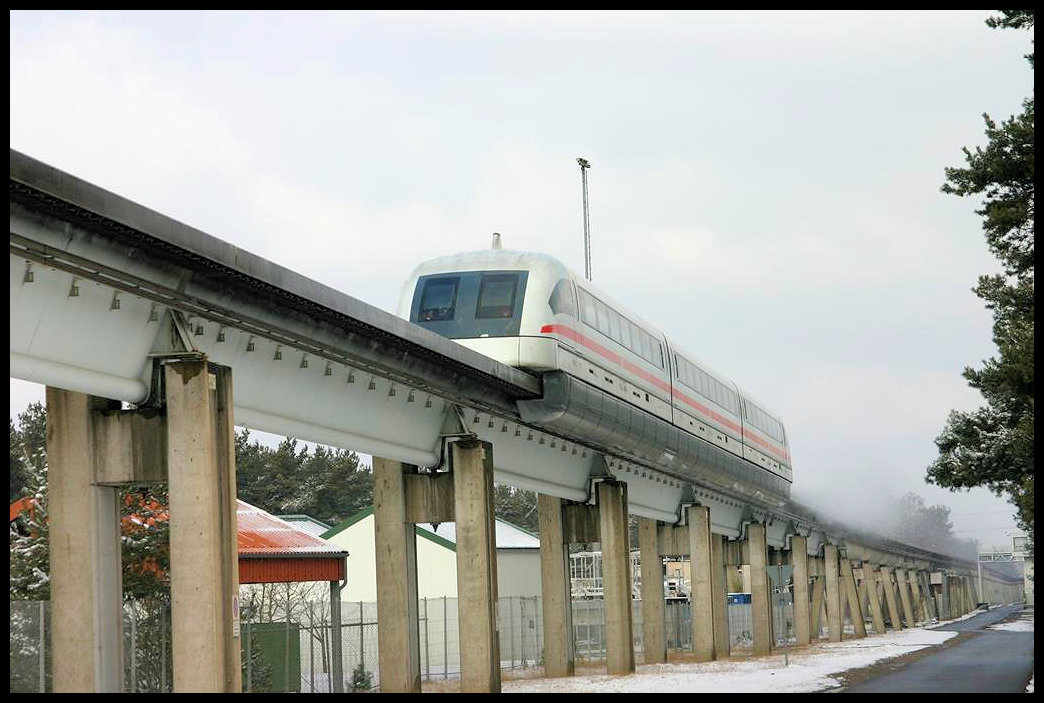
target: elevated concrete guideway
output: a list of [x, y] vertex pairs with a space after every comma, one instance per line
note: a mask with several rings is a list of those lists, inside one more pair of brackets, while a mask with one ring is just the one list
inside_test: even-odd
[[[574, 671], [565, 555], [568, 543], [602, 543], [605, 556], [608, 670], [623, 675], [635, 669], [626, 514], [642, 516], [643, 600], [649, 600], [644, 638], [663, 653], [662, 589], [656, 586], [659, 557], [688, 555], [694, 567], [693, 638], [699, 659], [729, 656], [724, 613], [725, 567], [748, 566], [753, 584], [753, 632], [759, 653], [773, 649], [767, 569], [787, 562], [805, 582], [793, 586], [803, 621], [796, 631], [801, 641], [817, 636], [823, 607], [833, 640], [841, 638], [844, 615], [860, 623], [868, 600], [879, 632], [885, 629], [882, 588], [893, 630], [931, 616], [935, 604], [952, 615], [974, 608], [976, 564], [829, 523], [799, 504], [750, 489], [690, 480], [613, 448], [612, 438], [566, 436], [521, 416], [518, 403], [545, 398], [543, 379], [511, 367], [12, 150], [10, 189], [10, 376], [48, 385], [48, 453], [53, 452], [52, 535], [65, 535], [67, 544], [51, 544], [57, 636], [96, 656], [55, 683], [56, 690], [117, 690], [122, 637], [117, 626], [82, 630], [83, 612], [106, 624], [120, 588], [110, 577], [115, 542], [113, 490], [128, 483], [167, 482], [171, 491], [172, 592], [175, 604], [207, 602], [206, 628], [197, 609], [176, 606], [175, 678], [177, 691], [237, 689], [238, 571], [228, 549], [235, 533], [233, 423], [374, 454], [376, 543], [378, 558], [380, 652], [383, 690], [419, 691], [414, 522], [456, 522], [458, 533], [458, 592], [470, 594], [469, 620], [461, 637], [462, 680], [470, 691], [500, 690], [495, 551], [491, 545], [493, 481], [540, 492], [546, 671], [569, 676]], [[91, 530], [63, 533], [62, 524], [86, 504]], [[207, 506], [192, 496], [215, 495]], [[137, 407], [122, 411], [117, 400]]]

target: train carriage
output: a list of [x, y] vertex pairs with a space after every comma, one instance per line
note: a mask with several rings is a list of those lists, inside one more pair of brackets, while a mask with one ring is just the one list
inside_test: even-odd
[[437, 258], [420, 264], [405, 284], [398, 315], [508, 365], [539, 372], [544, 378], [545, 399], [518, 402], [521, 418], [582, 442], [596, 440], [635, 460], [650, 462], [669, 473], [693, 480], [735, 486], [737, 478], [750, 489], [788, 495], [793, 473], [783, 423], [747, 394], [692, 355], [676, 348], [661, 332], [550, 256], [538, 253], [494, 249]]

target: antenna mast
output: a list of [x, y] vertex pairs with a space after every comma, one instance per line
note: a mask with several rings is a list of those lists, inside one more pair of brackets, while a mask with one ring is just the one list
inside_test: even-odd
[[576, 158], [580, 167], [582, 179], [583, 205], [584, 245], [584, 254], [585, 276], [588, 281], [592, 280], [591, 269], [591, 254], [588, 201], [587, 171], [590, 167], [590, 163], [585, 158]]

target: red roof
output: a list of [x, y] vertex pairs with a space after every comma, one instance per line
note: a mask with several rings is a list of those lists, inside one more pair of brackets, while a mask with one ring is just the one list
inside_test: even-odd
[[[250, 504], [237, 499], [237, 539], [240, 584], [315, 581], [342, 581], [346, 579], [346, 559], [348, 553], [336, 545], [306, 532]], [[153, 503], [149, 505], [156, 517], [143, 519], [136, 515], [123, 518], [123, 530], [147, 528], [157, 519], [166, 520], [167, 516], [163, 506]], [[21, 513], [34, 508], [35, 502], [27, 497], [11, 504], [11, 521]], [[162, 573], [153, 565], [150, 569]]]
[[297, 556], [345, 557], [347, 553], [341, 548], [327, 541], [303, 531], [284, 521], [264, 511], [241, 500], [237, 500], [238, 553], [242, 557]]

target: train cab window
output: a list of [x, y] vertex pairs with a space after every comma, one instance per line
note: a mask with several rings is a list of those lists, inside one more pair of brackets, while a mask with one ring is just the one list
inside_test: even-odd
[[558, 281], [549, 299], [549, 305], [553, 314], [564, 314], [573, 317], [577, 317], [577, 307], [572, 285], [571, 281], [567, 278], [563, 278]]
[[418, 318], [422, 321], [429, 321], [452, 320], [455, 315], [455, 306], [459, 281], [459, 277], [449, 277], [431, 279], [426, 282], [422, 296]]
[[502, 318], [512, 318], [514, 314], [518, 277], [512, 274], [483, 275], [480, 285], [475, 317], [479, 319]]

